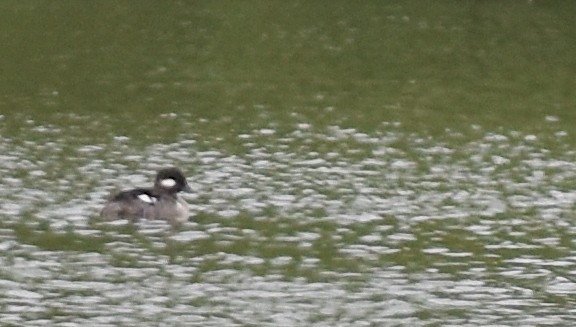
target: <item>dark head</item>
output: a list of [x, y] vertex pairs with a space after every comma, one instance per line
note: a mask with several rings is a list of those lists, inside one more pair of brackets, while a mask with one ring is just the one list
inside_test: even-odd
[[158, 171], [154, 185], [155, 188], [175, 193], [183, 191], [184, 192], [192, 192], [192, 191], [185, 178], [183, 174], [178, 168], [173, 167], [169, 168], [162, 169]]

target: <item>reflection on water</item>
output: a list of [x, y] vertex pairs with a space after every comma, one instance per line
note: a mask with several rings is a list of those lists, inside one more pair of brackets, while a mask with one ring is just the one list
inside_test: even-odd
[[[33, 137], [23, 140], [4, 137], [0, 145], [1, 165], [0, 250], [2, 254], [0, 320], [7, 324], [34, 326], [52, 323], [74, 326], [155, 323], [207, 326], [226, 325], [427, 325], [431, 323], [458, 325], [504, 325], [568, 324], [575, 286], [571, 275], [574, 227], [572, 218], [575, 196], [569, 187], [576, 174], [572, 152], [550, 152], [549, 145], [562, 142], [565, 135], [560, 129], [555, 136], [485, 131], [479, 126], [470, 126], [467, 135], [450, 131], [441, 141], [403, 130], [400, 123], [382, 123], [380, 130], [368, 133], [335, 125], [324, 128], [297, 122], [285, 133], [272, 128], [257, 129], [237, 135], [244, 154], [215, 150], [204, 150], [184, 132], [179, 142], [150, 144], [136, 151], [129, 138], [111, 136], [108, 143], [88, 144], [81, 137], [72, 145], [68, 131], [29, 122]], [[185, 171], [196, 193], [188, 198], [195, 215], [178, 231], [161, 222], [143, 221], [134, 226], [124, 221], [105, 223], [97, 220], [97, 212], [112, 190], [151, 183], [156, 168], [175, 163]]]

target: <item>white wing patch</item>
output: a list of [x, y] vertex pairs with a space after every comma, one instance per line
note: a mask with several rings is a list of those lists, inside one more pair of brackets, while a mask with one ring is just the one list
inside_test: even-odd
[[167, 188], [171, 188], [175, 186], [176, 185], [176, 181], [175, 180], [171, 178], [167, 178], [160, 181], [160, 183], [163, 187]]
[[150, 204], [154, 204], [155, 203], [157, 199], [154, 197], [149, 196], [148, 194], [143, 193], [136, 196], [142, 201]]

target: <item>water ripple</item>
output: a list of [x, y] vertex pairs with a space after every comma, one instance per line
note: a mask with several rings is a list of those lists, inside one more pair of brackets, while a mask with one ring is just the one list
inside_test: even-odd
[[[35, 126], [34, 133], [53, 136], [50, 142], [4, 139], [0, 146], [1, 196], [0, 250], [3, 254], [0, 287], [0, 320], [8, 324], [34, 326], [50, 323], [72, 326], [87, 324], [98, 326], [147, 323], [216, 326], [270, 325], [361, 326], [408, 324], [412, 325], [569, 324], [568, 304], [573, 302], [574, 233], [573, 206], [576, 199], [568, 181], [575, 178], [573, 152], [551, 153], [539, 135], [487, 133], [462, 142], [462, 134], [447, 135], [443, 144], [428, 137], [405, 133], [392, 123], [385, 132], [367, 133], [334, 125], [320, 131], [310, 124], [300, 123], [287, 133], [268, 127], [238, 134], [244, 150], [239, 153], [200, 148], [200, 142], [183, 135], [181, 142], [156, 144], [135, 151], [129, 138], [113, 139], [111, 143], [78, 144], [72, 153], [65, 149], [71, 146], [62, 129], [51, 126]], [[127, 221], [101, 222], [95, 219], [104, 200], [114, 190], [151, 183], [154, 170], [170, 163], [180, 166], [187, 174], [196, 193], [187, 197], [193, 211], [192, 220], [176, 231], [164, 222], [142, 221], [133, 225]]]

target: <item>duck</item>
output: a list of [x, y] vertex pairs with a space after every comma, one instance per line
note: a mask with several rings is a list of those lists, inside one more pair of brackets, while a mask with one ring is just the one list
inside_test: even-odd
[[187, 182], [181, 170], [175, 167], [171, 167], [161, 169], [157, 172], [154, 185], [148, 188], [138, 188], [122, 191], [113, 196], [104, 206], [99, 214], [104, 220], [127, 219], [131, 221], [136, 221], [141, 218], [148, 219], [158, 219], [167, 221], [173, 225], [178, 225], [187, 221], [189, 217], [189, 208], [187, 203], [177, 194], [180, 192], [192, 193], [192, 189]]

